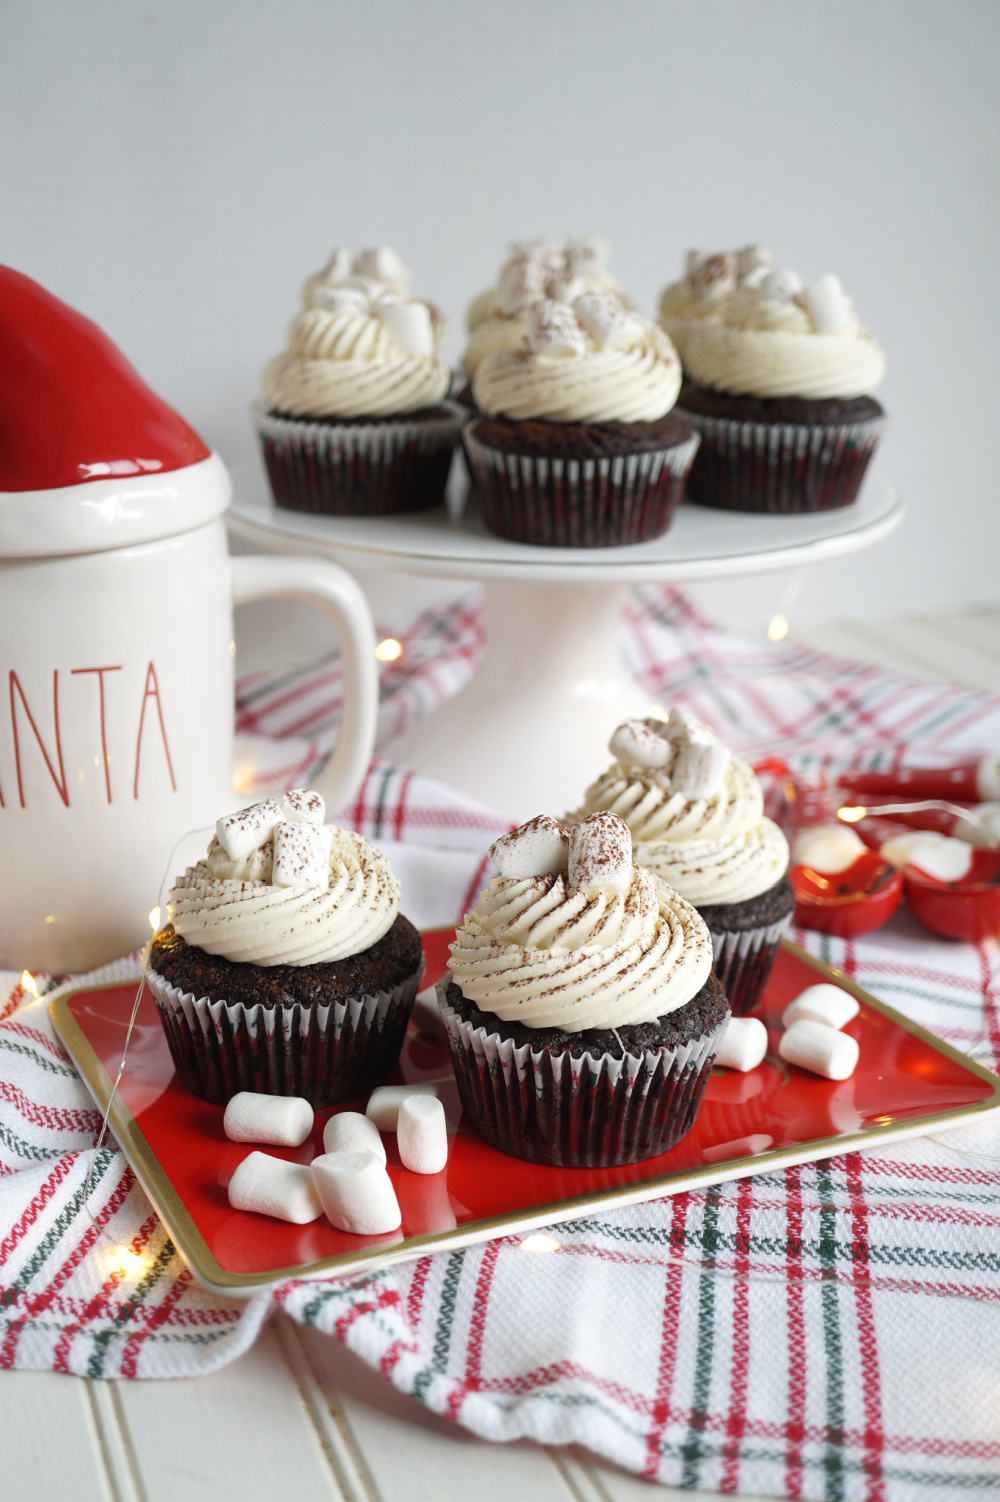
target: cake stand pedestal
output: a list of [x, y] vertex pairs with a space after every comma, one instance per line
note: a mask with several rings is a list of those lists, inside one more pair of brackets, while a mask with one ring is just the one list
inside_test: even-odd
[[542, 811], [561, 813], [608, 763], [607, 740], [620, 719], [649, 712], [650, 700], [623, 665], [616, 646], [622, 589], [632, 583], [681, 582], [811, 565], [866, 548], [893, 533], [904, 511], [896, 489], [877, 473], [869, 477], [855, 505], [825, 514], [791, 517], [744, 515], [683, 504], [664, 537], [638, 546], [588, 550], [538, 548], [497, 539], [487, 532], [473, 503], [456, 516], [443, 508], [411, 517], [339, 518], [282, 510], [273, 505], [262, 470], [249, 466], [233, 474], [236, 499], [227, 519], [233, 536], [262, 550], [325, 556], [350, 569], [483, 581], [487, 639], [483, 660], [470, 684], [391, 746], [391, 758], [520, 820]]

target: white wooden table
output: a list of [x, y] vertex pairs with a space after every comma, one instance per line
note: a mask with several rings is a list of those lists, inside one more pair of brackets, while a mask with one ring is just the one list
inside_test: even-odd
[[[0, 1373], [0, 1500], [29, 1497], [39, 1502], [272, 1502], [331, 1502], [467, 1502], [512, 1502], [637, 1502], [652, 1495], [648, 1484], [577, 1452], [549, 1451], [530, 1444], [494, 1446], [426, 1413], [334, 1341], [277, 1316], [246, 1356], [211, 1376], [170, 1381], [104, 1382], [44, 1373]], [[948, 678], [1000, 693], [1000, 609], [868, 626], [836, 625], [792, 632], [793, 638], [823, 649], [936, 678]], [[658, 1497], [671, 1495], [671, 1488], [655, 1488]]]

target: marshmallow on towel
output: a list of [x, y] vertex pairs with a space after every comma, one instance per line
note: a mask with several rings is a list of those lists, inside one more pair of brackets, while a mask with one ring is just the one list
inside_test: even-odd
[[437, 1097], [437, 1085], [428, 1083], [398, 1086], [380, 1086], [373, 1091], [366, 1106], [365, 1116], [381, 1131], [396, 1132], [400, 1103], [409, 1096], [421, 1094]]
[[786, 1062], [794, 1064], [832, 1080], [845, 1080], [853, 1074], [859, 1058], [859, 1047], [857, 1041], [849, 1035], [818, 1022], [802, 1019], [792, 1023], [782, 1036], [779, 1046], [779, 1055]]
[[335, 1229], [358, 1235], [376, 1235], [389, 1233], [400, 1228], [402, 1218], [394, 1189], [384, 1166], [368, 1152], [334, 1151], [315, 1158], [310, 1166], [313, 1182], [324, 1212]]
[[295, 1224], [304, 1224], [315, 1220], [323, 1211], [308, 1166], [290, 1162], [259, 1152], [252, 1152], [237, 1168], [230, 1181], [228, 1191], [229, 1202], [233, 1208], [269, 1215]]
[[378, 1129], [368, 1117], [360, 1113], [347, 1111], [335, 1114], [327, 1121], [323, 1135], [323, 1145], [325, 1154], [342, 1151], [371, 1153], [383, 1166], [387, 1160], [386, 1152]]
[[216, 824], [216, 837], [231, 861], [241, 860], [248, 856], [269, 838], [277, 825], [283, 821], [284, 816], [278, 803], [273, 799], [267, 799], [218, 820]]
[[766, 1055], [768, 1039], [766, 1027], [759, 1019], [748, 1017], [731, 1017], [715, 1058], [715, 1063], [741, 1072], [747, 1072], [757, 1067]]
[[562, 825], [543, 813], [533, 818], [494, 842], [489, 848], [489, 854], [502, 876], [519, 879], [556, 874], [567, 869], [569, 835]]
[[446, 1166], [448, 1157], [447, 1129], [444, 1109], [439, 1099], [426, 1095], [412, 1095], [401, 1102], [398, 1113], [397, 1142], [401, 1160], [406, 1168], [419, 1174], [437, 1174]]
[[235, 1141], [254, 1142], [293, 1147], [301, 1145], [309, 1135], [313, 1127], [314, 1113], [311, 1104], [302, 1097], [280, 1096], [244, 1091], [231, 1097], [226, 1107], [223, 1125], [227, 1137]]
[[787, 1028], [796, 1021], [804, 1019], [825, 1025], [835, 1030], [840, 1030], [859, 1013], [859, 1004], [855, 998], [841, 988], [831, 983], [820, 983], [806, 988], [797, 998], [786, 1007], [782, 1015], [782, 1027]]
[[437, 998], [437, 987], [432, 985], [418, 991], [410, 1018], [421, 1031], [437, 1039], [444, 1040], [447, 1036], [447, 1030], [441, 1014]]
[[329, 827], [297, 822], [293, 823], [283, 822], [275, 827], [272, 881], [273, 886], [291, 887], [295, 886], [328, 887], [330, 878], [330, 855], [332, 831]]
[[324, 824], [326, 812], [325, 801], [321, 794], [309, 789], [292, 789], [283, 796], [280, 806], [283, 817], [289, 822], [298, 822], [320, 826]]
[[632, 879], [632, 842], [629, 827], [619, 816], [609, 811], [601, 811], [592, 814], [573, 827], [570, 834], [568, 872], [569, 887], [590, 894], [599, 891], [627, 891]]

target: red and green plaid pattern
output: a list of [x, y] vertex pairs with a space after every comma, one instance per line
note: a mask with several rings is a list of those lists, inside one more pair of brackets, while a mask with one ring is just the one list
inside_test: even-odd
[[[273, 1305], [345, 1342], [416, 1400], [489, 1438], [581, 1444], [647, 1477], [690, 1488], [816, 1499], [987, 1497], [1000, 1492], [1000, 1126], [992, 1122], [609, 1213], [554, 1228], [557, 1251], [529, 1252], [513, 1237], [416, 1261], [364, 1279], [285, 1285], [243, 1304], [211, 1297], [195, 1286], [117, 1152], [102, 1150], [86, 1214], [81, 1196], [99, 1120], [49, 1027], [46, 1008], [8, 974], [0, 984], [0, 1366], [136, 1377], [206, 1372], [247, 1349]], [[952, 687], [917, 682], [789, 647], [750, 642], [706, 625], [674, 590], [641, 595], [627, 617], [624, 643], [633, 666], [664, 702], [686, 702], [750, 755], [778, 750], [799, 765], [891, 757], [918, 746], [921, 757], [991, 750], [1000, 742], [1000, 701]], [[890, 1003], [991, 1067], [1000, 1065], [1000, 959], [996, 948], [936, 941], [901, 912], [886, 929], [849, 943], [799, 933], [796, 937]], [[424, 926], [455, 921], [484, 878], [486, 846], [507, 821], [422, 778], [379, 761], [345, 820], [381, 842], [402, 874], [407, 905]], [[291, 686], [257, 681], [274, 703]], [[134, 973], [134, 961], [122, 961], [107, 978]], [[271, 742], [274, 767], [288, 747]]]

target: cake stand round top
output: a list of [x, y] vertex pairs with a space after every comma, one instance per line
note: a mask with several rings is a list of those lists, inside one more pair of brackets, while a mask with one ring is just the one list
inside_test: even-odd
[[487, 531], [473, 499], [458, 516], [445, 507], [410, 515], [363, 518], [304, 513], [275, 507], [259, 462], [253, 460], [233, 470], [235, 500], [226, 518], [234, 536], [272, 551], [319, 552], [349, 568], [445, 578], [600, 583], [678, 582], [768, 571], [822, 562], [867, 548], [893, 533], [903, 517], [903, 503], [894, 485], [878, 473], [868, 475], [859, 498], [853, 505], [828, 512], [789, 516], [729, 512], [683, 503], [664, 536], [643, 544], [597, 549], [567, 549], [533, 546], [499, 539]]

